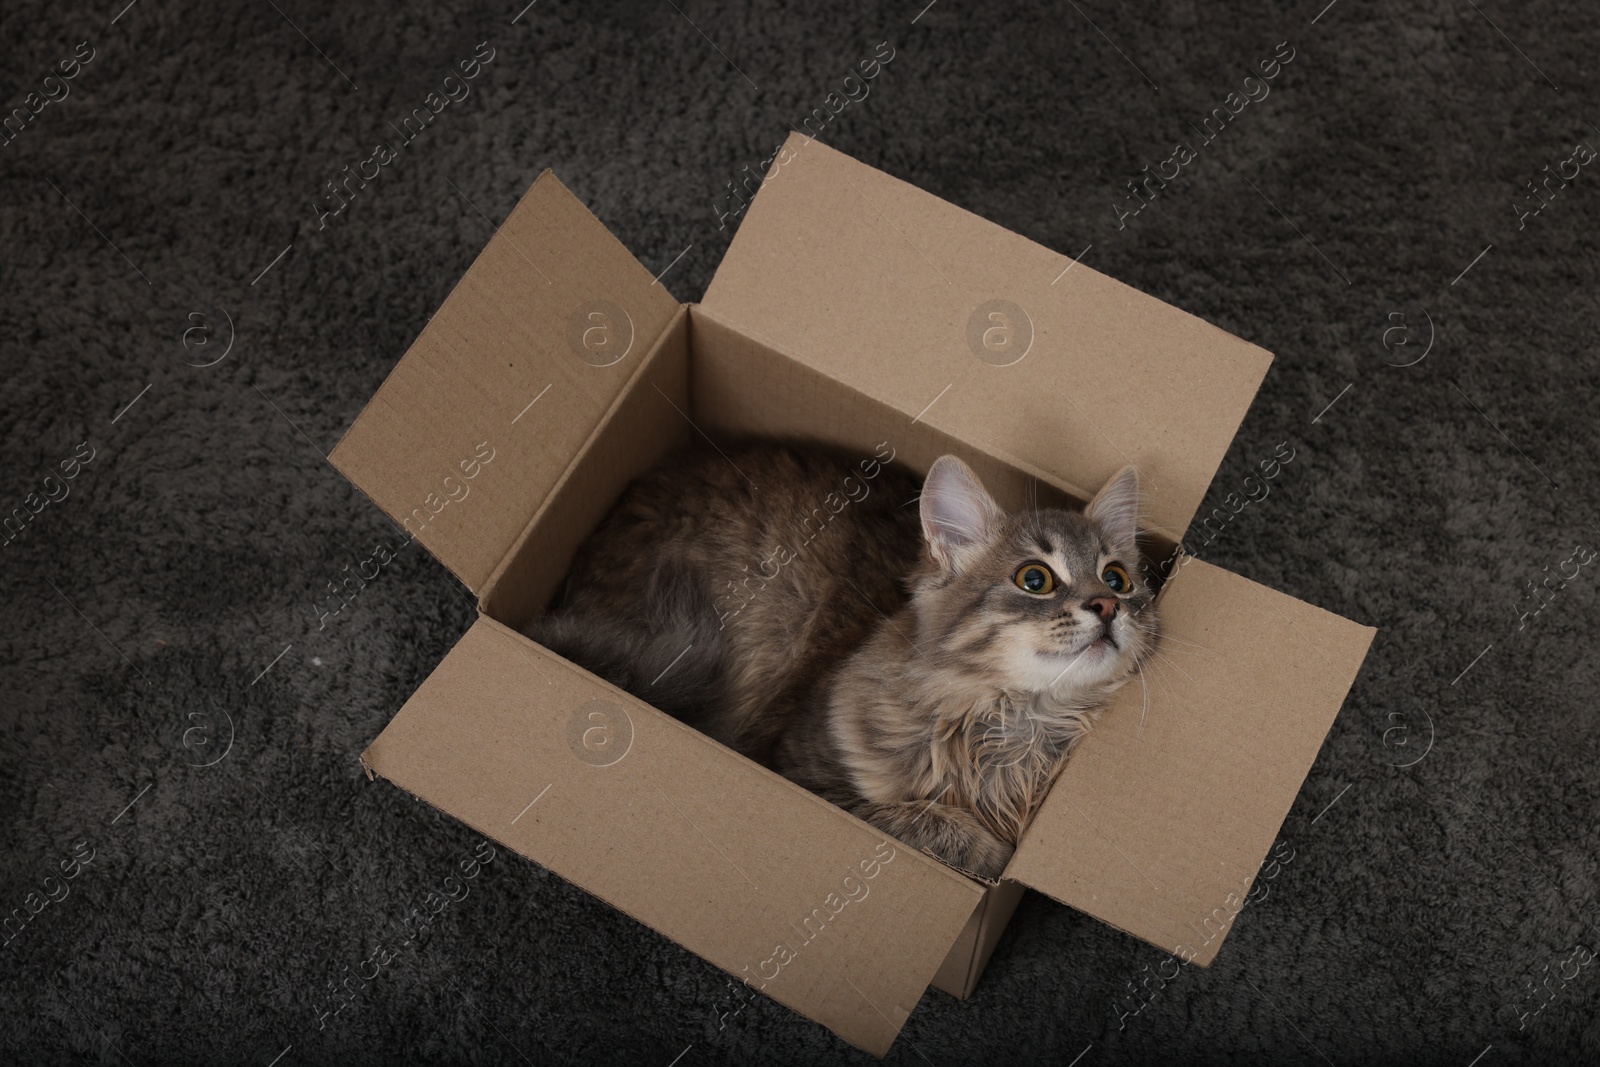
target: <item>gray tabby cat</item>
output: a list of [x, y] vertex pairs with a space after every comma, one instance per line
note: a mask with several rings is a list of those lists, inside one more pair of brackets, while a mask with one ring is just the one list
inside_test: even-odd
[[817, 446], [750, 443], [726, 451], [693, 453], [660, 465], [637, 480], [579, 551], [558, 604], [524, 630], [543, 645], [906, 842], [984, 879], [998, 877], [1065, 754], [1090, 727], [1091, 717], [1154, 651], [1158, 630], [1136, 540], [1138, 485], [1134, 468], [1125, 468], [1079, 513], [1049, 508], [1005, 515], [968, 467], [953, 455], [936, 460], [922, 486], [883, 452], [861, 462]]

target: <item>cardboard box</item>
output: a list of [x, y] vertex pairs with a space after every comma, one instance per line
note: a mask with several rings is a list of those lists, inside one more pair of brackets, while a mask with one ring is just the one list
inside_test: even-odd
[[516, 631], [550, 601], [577, 548], [636, 474], [688, 444], [749, 434], [810, 436], [872, 457], [883, 442], [920, 473], [945, 451], [966, 458], [1002, 505], [1081, 504], [1126, 462], [1143, 472], [1153, 557], [1166, 559], [1187, 529], [1272, 358], [1267, 352], [1080, 265], [982, 219], [797, 134], [754, 201], [702, 304], [681, 306], [548, 171], [534, 183], [333, 452], [332, 462], [477, 594], [480, 617], [362, 756], [363, 766], [590, 892], [868, 1052], [884, 1054], [930, 982], [960, 997], [972, 991], [1026, 885], [1201, 966], [1213, 960], [1359, 668], [1374, 631], [1187, 556], [1158, 599], [1170, 652], [1150, 667], [1148, 688], [1130, 683], [1066, 764], [997, 886], [972, 881], [556, 656]]

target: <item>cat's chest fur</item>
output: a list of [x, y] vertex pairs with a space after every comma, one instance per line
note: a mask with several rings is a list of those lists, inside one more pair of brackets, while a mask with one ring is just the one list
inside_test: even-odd
[[954, 669], [930, 667], [927, 651], [911, 647], [903, 635], [912, 621], [903, 615], [888, 621], [856, 656], [843, 664], [830, 690], [825, 713], [827, 742], [833, 756], [849, 771], [852, 786], [862, 801], [881, 802], [918, 798], [972, 810], [1002, 840], [1015, 842], [1066, 753], [1091, 727], [1097, 701], [1002, 688]]

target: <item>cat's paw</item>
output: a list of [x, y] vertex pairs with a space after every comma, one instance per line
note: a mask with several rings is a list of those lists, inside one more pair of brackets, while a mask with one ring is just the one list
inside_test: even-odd
[[913, 846], [969, 874], [987, 880], [998, 879], [1014, 853], [1014, 845], [1003, 841], [988, 830], [971, 810], [922, 800], [864, 804], [854, 809], [855, 814]]
[[1004, 842], [985, 832], [980, 834], [970, 835], [944, 857], [947, 863], [986, 880], [996, 880], [1002, 874], [1015, 851], [1015, 846]]

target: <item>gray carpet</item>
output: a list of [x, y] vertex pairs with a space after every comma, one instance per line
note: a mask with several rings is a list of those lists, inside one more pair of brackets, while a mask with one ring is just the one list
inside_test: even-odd
[[[832, 145], [1071, 256], [1189, 311], [1278, 354], [1206, 502], [1215, 507], [1280, 440], [1297, 450], [1267, 499], [1246, 509], [1198, 555], [1382, 630], [1280, 837], [1293, 852], [1207, 972], [1190, 968], [1160, 989], [1162, 953], [1043, 898], [1029, 895], [971, 1001], [928, 993], [888, 1058], [893, 1063], [1539, 1064], [1600, 1058], [1597, 880], [1596, 567], [1563, 562], [1600, 541], [1596, 500], [1596, 176], [1574, 144], [1598, 147], [1594, 9], [1539, 0], [1123, 5], [824, 4], [746, 7], [734, 2], [503, 5], [234, 3], [8, 1], [0, 15], [4, 109], [24, 108], [0, 152], [0, 328], [5, 408], [0, 507], [40, 510], [0, 550], [1, 909], [24, 916], [0, 947], [0, 1041], [15, 1063], [199, 1063], [870, 1063], [870, 1059], [775, 1003], [745, 1000], [723, 973], [534, 865], [502, 852], [373, 979], [349, 979], [476, 847], [476, 834], [359, 771], [356, 758], [474, 617], [465, 589], [415, 546], [323, 625], [317, 598], [394, 534], [385, 519], [323, 459], [534, 176], [549, 166], [655, 271], [681, 300], [700, 297], [733, 230], [717, 224], [721, 193], [886, 40], [896, 57], [823, 134]], [[495, 51], [461, 99], [322, 229], [314, 202], [483, 41]], [[1124, 183], [1159, 165], [1284, 40], [1293, 60], [1135, 216]], [[1527, 583], [1578, 570], [1536, 615]], [[1523, 184], [1557, 170], [1578, 175], [1541, 202]]]

